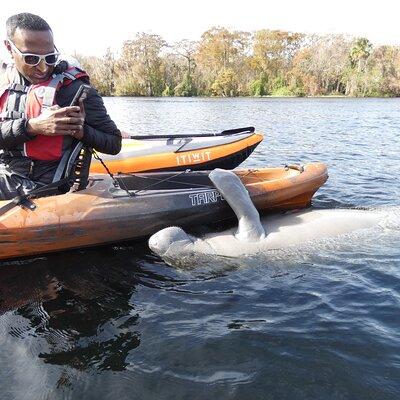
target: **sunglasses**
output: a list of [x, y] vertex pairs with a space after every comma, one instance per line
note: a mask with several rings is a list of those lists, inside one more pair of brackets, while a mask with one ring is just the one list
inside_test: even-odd
[[8, 39], [8, 41], [10, 45], [15, 52], [20, 55], [25, 63], [26, 64], [30, 66], [37, 66], [43, 59], [46, 64], [50, 66], [54, 65], [57, 61], [60, 54], [58, 51], [50, 53], [43, 55], [34, 54], [30, 53], [24, 53], [20, 51], [10, 39]]

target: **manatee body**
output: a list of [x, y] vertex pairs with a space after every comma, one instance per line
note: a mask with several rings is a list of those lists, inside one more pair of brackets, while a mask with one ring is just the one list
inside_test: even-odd
[[195, 254], [204, 255], [215, 255], [231, 257], [242, 257], [267, 252], [274, 249], [282, 249], [299, 245], [322, 239], [335, 237], [378, 225], [383, 218], [382, 213], [373, 211], [344, 209], [321, 210], [313, 209], [261, 217], [254, 206], [246, 189], [238, 177], [230, 171], [216, 169], [210, 173], [210, 178], [216, 187], [234, 211], [238, 220], [238, 227], [221, 232], [205, 234], [202, 238], [197, 238], [187, 234], [184, 230], [178, 227], [171, 227], [163, 229], [152, 236], [149, 241], [150, 249], [162, 258], [175, 259]]

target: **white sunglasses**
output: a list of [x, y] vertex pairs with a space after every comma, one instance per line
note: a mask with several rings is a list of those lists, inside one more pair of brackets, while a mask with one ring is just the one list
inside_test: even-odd
[[58, 51], [50, 53], [44, 55], [40, 55], [31, 53], [24, 53], [20, 51], [10, 39], [8, 39], [8, 41], [10, 45], [15, 52], [20, 55], [25, 63], [26, 64], [30, 66], [37, 66], [43, 59], [46, 64], [50, 66], [55, 65], [57, 61], [60, 54]]

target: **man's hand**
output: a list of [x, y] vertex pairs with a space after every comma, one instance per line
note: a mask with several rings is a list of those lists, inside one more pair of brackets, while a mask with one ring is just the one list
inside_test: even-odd
[[43, 111], [38, 117], [29, 119], [27, 123], [27, 132], [32, 135], [36, 135], [40, 134], [48, 136], [61, 135], [71, 135], [78, 139], [83, 138], [83, 127], [85, 115], [83, 110], [81, 111], [81, 106], [72, 106], [60, 108], [57, 104]]
[[79, 112], [73, 114], [74, 117], [79, 118], [83, 121], [82, 124], [82, 128], [78, 131], [74, 131], [72, 135], [75, 139], [81, 140], [83, 137], [84, 132], [83, 131], [83, 124], [85, 120], [86, 115], [84, 105], [83, 100], [82, 98], [79, 102]]

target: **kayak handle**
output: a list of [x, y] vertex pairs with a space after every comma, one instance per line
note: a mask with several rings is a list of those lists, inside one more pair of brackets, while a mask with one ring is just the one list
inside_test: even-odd
[[303, 165], [295, 165], [291, 164], [289, 165], [285, 165], [284, 168], [287, 172], [289, 169], [293, 169], [299, 171], [301, 173], [303, 173], [305, 168], [304, 167]]
[[186, 134], [164, 135], [133, 135], [127, 132], [121, 131], [122, 138], [127, 139], [143, 140], [150, 139], [174, 139], [181, 138], [204, 137], [211, 137], [232, 135], [240, 133], [254, 133], [255, 129], [254, 127], [245, 127], [243, 128], [237, 128], [223, 131], [219, 133], [193, 134]]

